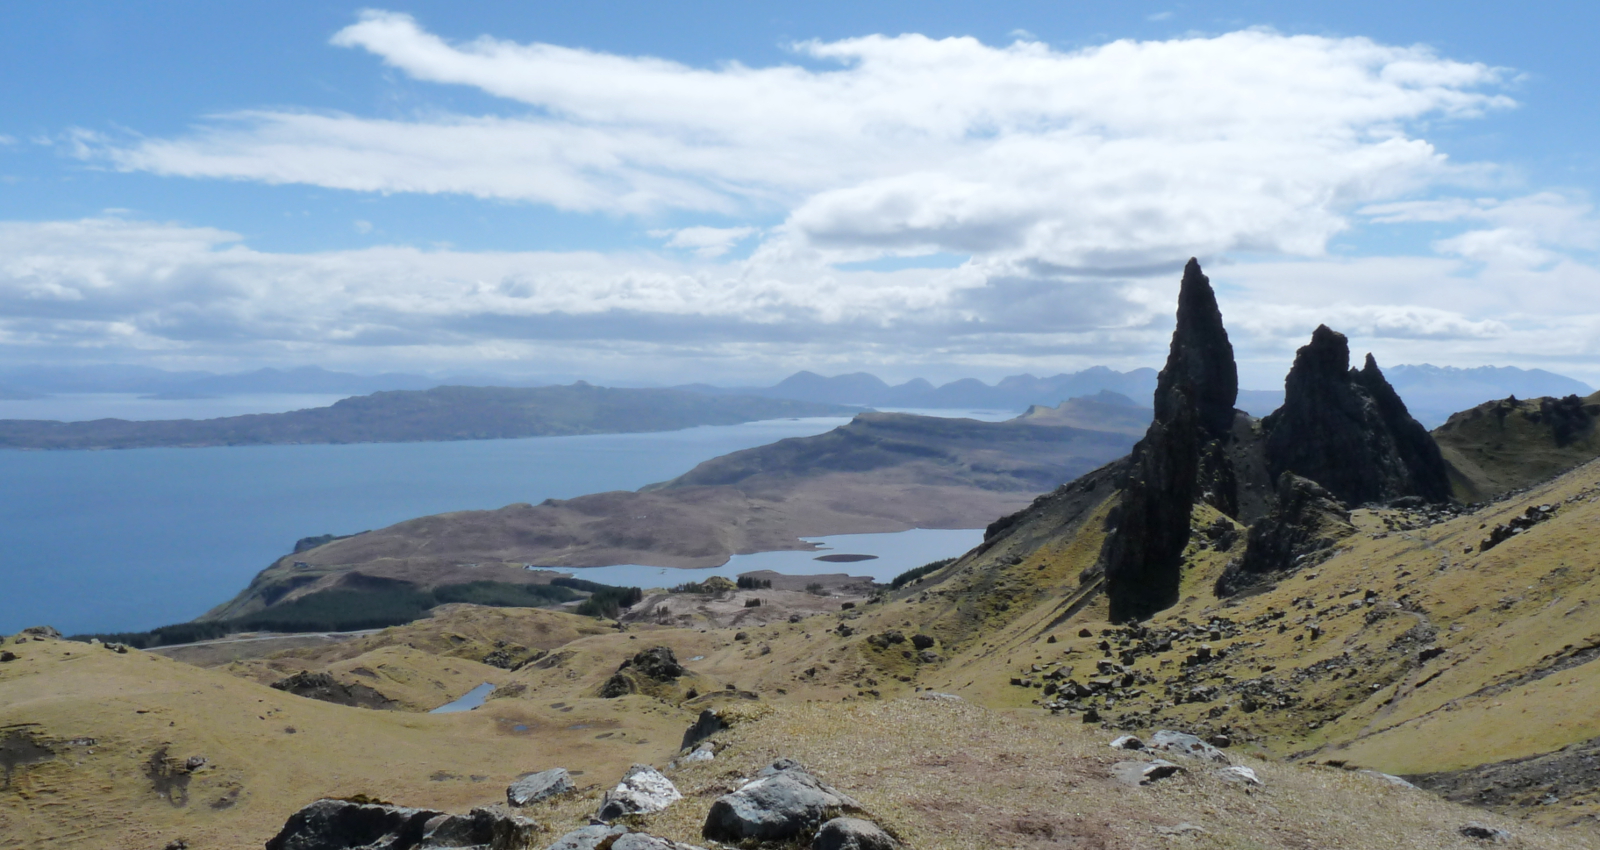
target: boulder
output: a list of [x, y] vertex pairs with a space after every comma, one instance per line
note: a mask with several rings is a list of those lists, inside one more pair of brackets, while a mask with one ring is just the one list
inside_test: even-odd
[[[442, 815], [430, 820], [422, 840], [418, 846], [419, 850], [433, 850], [437, 848], [460, 848], [464, 850], [522, 850], [529, 847], [534, 835], [539, 831], [537, 824], [525, 818], [495, 808], [476, 808], [466, 815]], [[392, 850], [403, 850], [397, 847]]]
[[1260, 786], [1264, 784], [1252, 768], [1240, 765], [1233, 765], [1216, 770], [1214, 774], [1225, 781], [1251, 786]]
[[725, 728], [720, 716], [714, 709], [704, 709], [700, 714], [694, 724], [689, 727], [684, 734], [679, 750], [685, 750], [695, 746], [717, 732]]
[[678, 661], [672, 649], [666, 646], [655, 646], [637, 653], [628, 661], [623, 663], [623, 668], [630, 667], [644, 676], [659, 682], [671, 681], [683, 675], [686, 671]]
[[1230, 760], [1221, 750], [1193, 735], [1169, 730], [1159, 730], [1147, 744], [1147, 749], [1179, 756], [1228, 764]]
[[507, 800], [510, 805], [519, 807], [529, 805], [551, 797], [570, 792], [576, 788], [566, 768], [554, 768], [522, 777], [507, 788]]
[[495, 808], [477, 808], [463, 816], [429, 810], [342, 800], [323, 799], [306, 806], [290, 817], [279, 834], [266, 843], [267, 850], [429, 850], [448, 848], [463, 850], [522, 850], [528, 846], [539, 829], [534, 822]]
[[935, 639], [931, 636], [924, 634], [917, 634], [912, 637], [911, 640], [914, 647], [919, 650], [929, 649], [936, 643]]
[[1492, 843], [1502, 843], [1509, 842], [1512, 838], [1511, 833], [1505, 830], [1489, 826], [1476, 822], [1470, 822], [1457, 829], [1462, 836]]
[[662, 810], [672, 803], [682, 799], [682, 795], [668, 778], [649, 765], [634, 764], [616, 787], [604, 795], [597, 816], [599, 820], [608, 822], [628, 814], [646, 814]]
[[1117, 781], [1129, 786], [1146, 786], [1185, 771], [1183, 767], [1167, 760], [1155, 759], [1156, 760], [1125, 761], [1114, 764], [1111, 769], [1111, 775]]
[[841, 817], [830, 820], [823, 824], [812, 841], [810, 850], [896, 850], [900, 846], [891, 836], [876, 824], [869, 821], [856, 818]]
[[327, 848], [349, 848], [353, 850], [406, 850], [420, 845], [431, 821], [447, 815], [438, 811], [379, 804], [365, 804], [341, 800], [323, 799], [309, 804], [290, 816], [278, 834], [266, 842], [266, 850], [323, 850]]
[[619, 825], [596, 824], [583, 827], [564, 834], [549, 846], [545, 850], [594, 850], [604, 844], [614, 844], [615, 840], [630, 833], [626, 827]]
[[1112, 748], [1124, 750], [1140, 750], [1144, 749], [1144, 743], [1137, 737], [1130, 735], [1123, 735], [1116, 738], [1109, 743]]
[[826, 822], [843, 815], [863, 813], [859, 803], [816, 779], [791, 759], [781, 759], [761, 771], [756, 778], [732, 793], [718, 798], [712, 805], [702, 830], [704, 838], [728, 844], [741, 844], [749, 841], [766, 842], [788, 842], [812, 833]]

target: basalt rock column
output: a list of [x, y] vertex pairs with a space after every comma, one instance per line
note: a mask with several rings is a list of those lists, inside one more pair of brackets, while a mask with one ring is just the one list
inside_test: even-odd
[[1288, 471], [1316, 482], [1345, 504], [1353, 505], [1418, 495], [1430, 501], [1446, 501], [1451, 494], [1446, 465], [1433, 438], [1410, 414], [1369, 353], [1362, 370], [1349, 369], [1349, 346], [1344, 335], [1319, 325], [1308, 344], [1300, 349], [1286, 381], [1284, 406], [1263, 421], [1268, 472], [1275, 478]]
[[1189, 537], [1191, 507], [1201, 497], [1230, 514], [1237, 495], [1231, 467], [1223, 447], [1231, 436], [1237, 392], [1237, 372], [1230, 343], [1211, 286], [1196, 260], [1191, 259], [1185, 269], [1180, 291], [1177, 321], [1166, 366], [1160, 374], [1154, 401], [1155, 417], [1144, 439], [1135, 446], [1112, 533], [1107, 539], [1103, 556], [1112, 620], [1140, 619], [1177, 602], [1181, 575], [1181, 557]]

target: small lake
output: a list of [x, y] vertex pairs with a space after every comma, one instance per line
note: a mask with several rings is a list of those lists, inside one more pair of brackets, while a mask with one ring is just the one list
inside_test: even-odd
[[[823, 433], [849, 420], [831, 417], [766, 421], [653, 433], [452, 442], [140, 449], [108, 451], [0, 451], [0, 635], [47, 623], [67, 633], [134, 631], [190, 620], [235, 595], [258, 573], [305, 536], [354, 533], [429, 514], [632, 489], [672, 478], [713, 457], [787, 438]], [[809, 561], [816, 553], [773, 553], [806, 558], [810, 571], [868, 575], [876, 560], [844, 565]], [[1015, 412], [940, 410], [939, 415], [1004, 420]], [[79, 399], [79, 413], [107, 413]], [[131, 398], [96, 402], [114, 406], [141, 401]], [[144, 405], [182, 404], [145, 400]], [[4, 404], [41, 404], [49, 399]], [[735, 572], [770, 567], [740, 566]], [[257, 407], [237, 412], [268, 412]]]
[[453, 713], [474, 710], [483, 704], [496, 687], [491, 683], [485, 683], [475, 687], [460, 698], [434, 709], [429, 713]]
[[[982, 542], [984, 529], [915, 529], [896, 533], [857, 534], [802, 538], [823, 547], [817, 551], [777, 551], [732, 556], [726, 565], [705, 569], [666, 569], [659, 567], [633, 565], [581, 568], [563, 567], [558, 569], [584, 579], [613, 585], [664, 588], [717, 576], [733, 579], [744, 573], [766, 570], [788, 575], [835, 574], [868, 577], [886, 583], [901, 573], [936, 560], [960, 555]], [[815, 560], [820, 556], [831, 554], [872, 555], [872, 559], [840, 563]]]

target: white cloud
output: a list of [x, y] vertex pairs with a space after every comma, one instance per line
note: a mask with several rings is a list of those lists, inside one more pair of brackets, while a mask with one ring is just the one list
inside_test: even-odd
[[357, 233], [364, 235], [371, 234], [374, 228], [370, 221], [357, 219], [352, 222], [353, 227]]
[[408, 15], [370, 11], [334, 37], [334, 45], [366, 50], [416, 80], [471, 87], [530, 108], [518, 117], [431, 115], [404, 120], [286, 111], [248, 111], [215, 118], [187, 136], [113, 143], [81, 136], [84, 153], [123, 168], [172, 175], [311, 184], [367, 192], [453, 193], [546, 204], [565, 210], [642, 214], [665, 210], [790, 216], [768, 241], [798, 243], [842, 259], [943, 251], [1029, 258], [1067, 267], [1121, 267], [1235, 250], [1317, 256], [1358, 205], [1399, 199], [1456, 173], [1445, 157], [1407, 129], [1432, 119], [1469, 117], [1513, 103], [1495, 90], [1502, 72], [1484, 65], [1454, 62], [1422, 48], [1252, 30], [1158, 42], [1123, 41], [1067, 52], [1030, 40], [993, 48], [970, 38], [868, 37], [793, 45], [798, 57], [824, 67], [692, 67], [665, 60], [485, 38], [453, 44], [425, 31]]
[[666, 247], [692, 249], [698, 257], [713, 258], [724, 255], [736, 245], [759, 231], [753, 227], [720, 228], [704, 226], [696, 226], [687, 228], [649, 231], [650, 236], [667, 240]]
[[11, 135], [0, 134], [0, 147], [17, 145], [17, 139]]
[[1167, 20], [1173, 16], [1173, 12], [1169, 11], [1161, 11], [1163, 12], [1154, 13], [1146, 15], [1146, 20], [1153, 22], [1159, 22]]
[[[714, 377], [734, 370], [768, 375], [803, 367], [844, 370], [933, 362], [964, 370], [1056, 372], [1101, 363], [1127, 368], [1155, 363], [1170, 331], [1177, 268], [1153, 276], [1043, 277], [1010, 260], [977, 259], [956, 268], [870, 272], [833, 269], [802, 250], [779, 256], [770, 250], [741, 261], [696, 259], [691, 235], [685, 259], [650, 253], [471, 252], [387, 246], [306, 255], [255, 251], [233, 232], [108, 218], [68, 222], [0, 224], [0, 350], [19, 360], [90, 349], [126, 362], [168, 356], [319, 362], [383, 369], [523, 365], [582, 373]], [[1546, 269], [1480, 268], [1452, 258], [1372, 258], [1210, 266], [1227, 325], [1255, 386], [1271, 386], [1315, 325], [1327, 322], [1384, 362], [1540, 365], [1591, 379], [1600, 368], [1600, 309], [1580, 294], [1600, 291], [1600, 270], [1568, 261]]]

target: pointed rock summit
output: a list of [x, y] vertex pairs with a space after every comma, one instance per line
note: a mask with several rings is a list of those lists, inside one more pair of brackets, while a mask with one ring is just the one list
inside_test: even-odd
[[1117, 528], [1107, 539], [1102, 559], [1113, 621], [1141, 619], [1177, 602], [1184, 549], [1188, 543], [1191, 511], [1194, 502], [1204, 499], [1230, 515], [1237, 510], [1237, 485], [1227, 450], [1236, 419], [1237, 373], [1232, 350], [1210, 282], [1193, 258], [1185, 268], [1180, 291], [1177, 323], [1165, 368], [1161, 371], [1154, 401], [1155, 417], [1144, 439], [1134, 447], [1115, 518]]
[[1445, 461], [1430, 434], [1410, 414], [1369, 353], [1362, 369], [1351, 369], [1347, 337], [1324, 326], [1317, 327], [1309, 344], [1299, 349], [1285, 385], [1285, 404], [1263, 421], [1267, 469], [1274, 479], [1288, 471], [1316, 482], [1341, 501], [1351, 506], [1414, 495], [1430, 501], [1448, 501], [1451, 492]]

